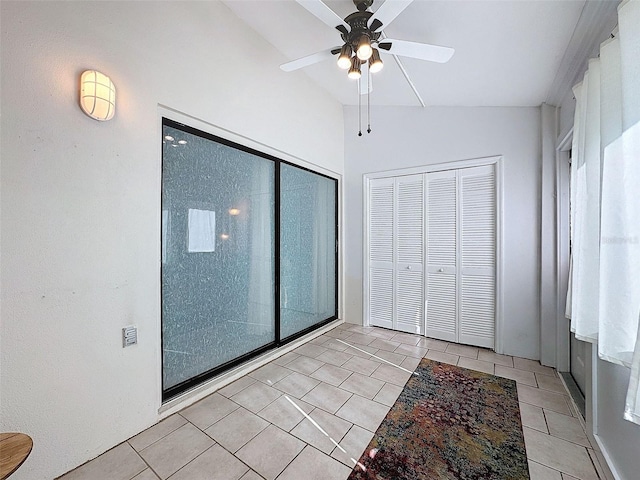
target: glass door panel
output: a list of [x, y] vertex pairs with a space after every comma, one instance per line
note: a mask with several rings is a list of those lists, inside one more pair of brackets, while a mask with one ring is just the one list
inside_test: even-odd
[[162, 216], [162, 321], [163, 389], [165, 398], [218, 372], [226, 366], [275, 343], [275, 168], [274, 161], [233, 147], [187, 127], [164, 120], [163, 127]]
[[320, 323], [337, 318], [337, 259], [336, 252], [337, 230], [337, 181], [304, 169], [281, 162], [280, 189], [280, 329], [281, 338], [285, 339], [309, 329]]

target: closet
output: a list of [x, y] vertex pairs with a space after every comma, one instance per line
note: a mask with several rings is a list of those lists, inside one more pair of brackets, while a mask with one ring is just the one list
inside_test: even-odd
[[365, 291], [365, 314], [370, 325], [425, 335], [429, 337], [459, 343], [494, 348], [496, 315], [497, 209], [496, 163], [486, 165], [369, 179], [367, 197], [367, 247]]

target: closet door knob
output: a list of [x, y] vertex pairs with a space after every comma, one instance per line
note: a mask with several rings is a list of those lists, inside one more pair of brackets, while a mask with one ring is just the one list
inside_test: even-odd
[[406, 267], [407, 270], [411, 270], [412, 268], [410, 265]]
[[445, 269], [441, 268], [437, 271], [440, 272], [444, 272], [444, 270]]

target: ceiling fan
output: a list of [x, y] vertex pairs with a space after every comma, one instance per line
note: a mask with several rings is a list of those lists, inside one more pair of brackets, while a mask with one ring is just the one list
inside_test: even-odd
[[387, 38], [382, 29], [394, 20], [414, 0], [387, 0], [374, 12], [368, 11], [374, 0], [352, 0], [358, 10], [342, 19], [320, 0], [295, 0], [302, 6], [324, 23], [340, 32], [343, 45], [324, 50], [283, 64], [279, 67], [287, 73], [328, 59], [338, 54], [338, 66], [343, 69], [348, 69], [348, 78], [357, 79], [361, 77], [361, 65], [367, 65], [370, 72], [374, 73], [382, 69], [383, 63], [380, 57], [380, 51], [395, 55], [442, 63], [446, 62], [453, 56], [454, 48]]

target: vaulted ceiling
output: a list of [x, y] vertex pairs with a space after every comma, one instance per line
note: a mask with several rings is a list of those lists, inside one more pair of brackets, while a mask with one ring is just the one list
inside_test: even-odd
[[[586, 0], [506, 0], [496, 1], [474, 0], [415, 0], [391, 23], [383, 28], [387, 37], [453, 47], [456, 53], [448, 63], [440, 64], [399, 56], [403, 68], [425, 105], [472, 106], [538, 106], [547, 99], [584, 8]], [[342, 44], [339, 33], [316, 18], [294, 0], [225, 0], [228, 7], [282, 53], [282, 63]], [[384, 54], [385, 67], [382, 71], [373, 75], [373, 90], [370, 101], [374, 105], [421, 105], [420, 101], [392, 55]], [[308, 76], [344, 105], [358, 104], [357, 81], [347, 79], [345, 71], [337, 68], [334, 58], [287, 74]], [[357, 10], [352, 0], [325, 0], [326, 4], [339, 16], [343, 18]], [[371, 10], [375, 11], [384, 0], [374, 0]]]

